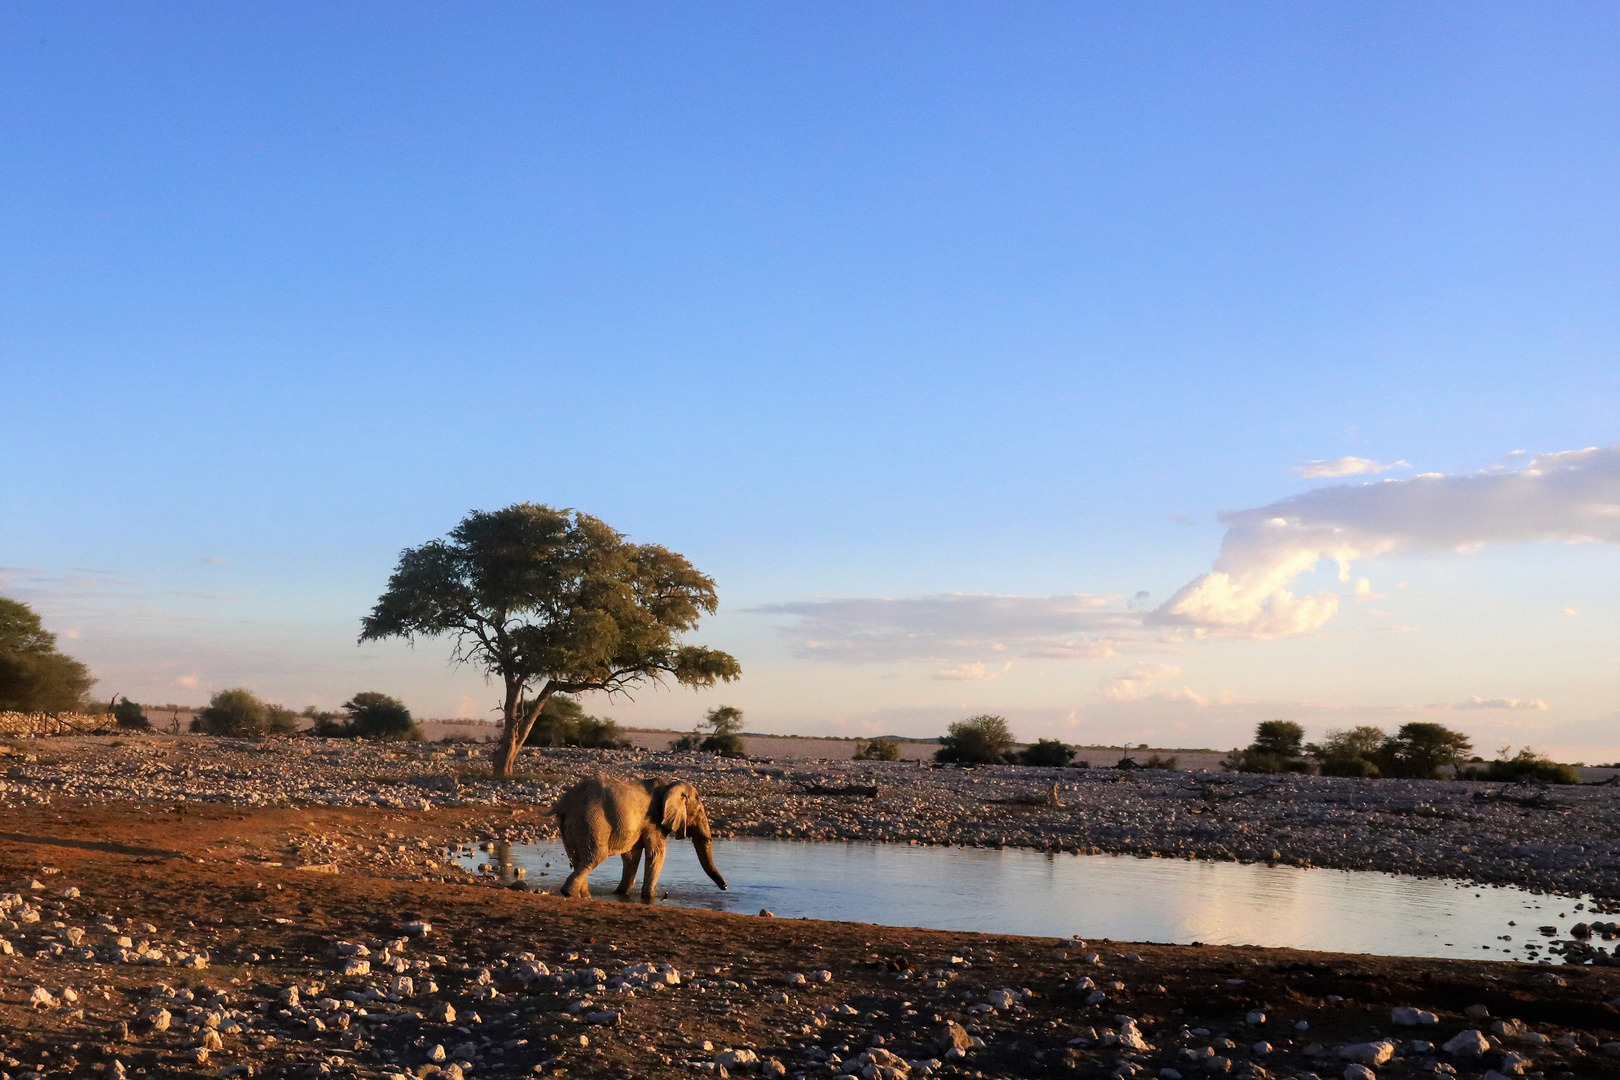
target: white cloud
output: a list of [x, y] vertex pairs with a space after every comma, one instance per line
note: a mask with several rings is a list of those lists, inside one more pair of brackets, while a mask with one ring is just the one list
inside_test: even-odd
[[175, 685], [186, 688], [196, 688], [199, 684], [199, 677], [195, 675], [186, 675], [175, 678], [174, 683]]
[[1549, 707], [1545, 701], [1501, 697], [1488, 699], [1476, 695], [1460, 702], [1431, 707], [1458, 710], [1502, 710], [1525, 711], [1547, 711]]
[[1388, 464], [1369, 459], [1351, 456], [1347, 456], [1334, 460], [1313, 460], [1292, 468], [1295, 473], [1306, 478], [1340, 478], [1353, 475], [1370, 474], [1377, 474], [1397, 468], [1410, 468], [1410, 464], [1403, 460]]
[[226, 564], [228, 560], [223, 557], [213, 556], [199, 558], [198, 562], [207, 565], [217, 565]]
[[1105, 679], [1099, 686], [1099, 691], [1105, 699], [1117, 702], [1133, 701], [1139, 699], [1153, 682], [1178, 677], [1181, 670], [1178, 666], [1166, 664], [1144, 664], [1135, 666], [1127, 672]]
[[1577, 609], [1566, 607], [1559, 613], [1564, 616], [1574, 616], [1578, 615]]
[[972, 663], [992, 654], [1058, 658], [1105, 658], [1114, 656], [1122, 639], [1142, 632], [1141, 615], [1127, 609], [1116, 596], [1085, 594], [1051, 597], [950, 594], [912, 598], [845, 598], [774, 604], [752, 610], [757, 614], [794, 616], [796, 621], [785, 630], [797, 641], [800, 656], [847, 662], [942, 661], [948, 663]]
[[956, 681], [985, 681], [997, 679], [999, 673], [987, 670], [984, 662], [974, 662], [938, 670], [932, 678], [943, 680]]
[[1263, 639], [1308, 632], [1322, 626], [1337, 612], [1341, 597], [1332, 591], [1297, 597], [1291, 590], [1296, 579], [1326, 558], [1338, 563], [1340, 579], [1349, 584], [1351, 563], [1406, 549], [1464, 552], [1488, 543], [1542, 541], [1620, 543], [1620, 445], [1543, 455], [1514, 471], [1497, 467], [1470, 475], [1427, 474], [1411, 478], [1320, 488], [1261, 507], [1221, 515], [1228, 530], [1211, 571], [1180, 589], [1149, 620], [1199, 636], [1218, 635]]

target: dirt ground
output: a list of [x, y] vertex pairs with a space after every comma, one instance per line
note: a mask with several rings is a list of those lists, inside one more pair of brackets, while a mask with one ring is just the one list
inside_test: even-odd
[[[1364, 957], [1263, 949], [1062, 941], [742, 916], [603, 899], [582, 902], [499, 887], [442, 863], [442, 848], [535, 828], [536, 810], [480, 807], [419, 812], [365, 808], [261, 809], [153, 804], [57, 806], [7, 810], [0, 824], [0, 894], [15, 893], [0, 933], [13, 950], [0, 958], [0, 1067], [8, 1076], [476, 1076], [561, 1075], [643, 1077], [730, 1073], [893, 1076], [1200, 1075], [1341, 1077], [1347, 1068], [1341, 1045], [1391, 1041], [1377, 1076], [1482, 1075], [1491, 1067], [1549, 1076], [1620, 1076], [1620, 1010], [1620, 969]], [[1489, 1045], [1476, 1058], [1431, 1049], [1467, 1029], [1482, 1029]], [[1392, 1025], [1395, 1007], [1432, 1011], [1435, 1022], [1414, 1028]], [[147, 959], [109, 963], [109, 951], [140, 950]], [[354, 949], [368, 949], [373, 972], [354, 968]], [[415, 984], [394, 994], [401, 971]]]

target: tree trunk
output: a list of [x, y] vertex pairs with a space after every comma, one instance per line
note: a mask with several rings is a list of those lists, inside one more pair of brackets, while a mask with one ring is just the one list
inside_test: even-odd
[[515, 764], [527, 738], [546, 700], [550, 695], [549, 689], [542, 692], [528, 709], [522, 708], [521, 686], [509, 686], [503, 710], [503, 732], [493, 756], [493, 768], [496, 778], [511, 778], [515, 772]]

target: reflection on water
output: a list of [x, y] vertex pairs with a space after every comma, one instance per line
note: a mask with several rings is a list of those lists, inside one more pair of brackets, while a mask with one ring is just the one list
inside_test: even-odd
[[[689, 843], [671, 843], [658, 890], [667, 903], [754, 914], [769, 908], [775, 915], [983, 932], [1179, 943], [1246, 944], [1387, 955], [1530, 959], [1550, 940], [1536, 932], [1541, 925], [1557, 925], [1562, 932], [1579, 919], [1573, 898], [1378, 873], [1112, 856], [1067, 856], [1026, 851], [760, 840], [716, 841], [715, 859], [732, 888], [722, 893], [703, 874]], [[559, 844], [500, 845], [493, 852], [461, 857], [466, 866], [486, 862], [523, 869], [530, 886], [556, 891], [569, 868]], [[592, 892], [611, 901], [623, 864], [614, 857], [593, 872]]]

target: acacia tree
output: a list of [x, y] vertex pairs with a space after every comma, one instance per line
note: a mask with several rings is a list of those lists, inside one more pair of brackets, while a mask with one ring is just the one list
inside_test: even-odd
[[726, 652], [678, 643], [678, 638], [718, 606], [713, 579], [697, 571], [684, 557], [661, 546], [631, 543], [599, 519], [574, 511], [523, 502], [494, 512], [472, 511], [444, 538], [404, 551], [383, 595], [362, 623], [361, 642], [388, 638], [451, 637], [457, 662], [474, 664], [503, 684], [503, 732], [493, 760], [496, 774], [509, 777], [531, 728], [552, 695], [601, 691], [614, 695], [669, 678], [695, 689], [738, 678], [741, 666]]
[[0, 710], [56, 712], [77, 709], [94, 681], [85, 665], [57, 651], [55, 635], [44, 629], [41, 618], [27, 604], [0, 596]]

